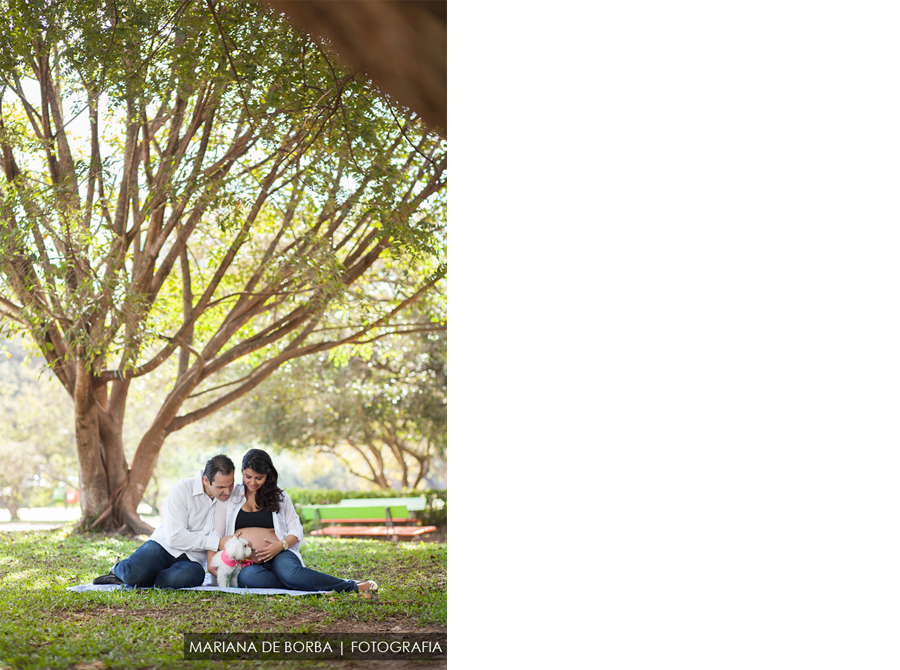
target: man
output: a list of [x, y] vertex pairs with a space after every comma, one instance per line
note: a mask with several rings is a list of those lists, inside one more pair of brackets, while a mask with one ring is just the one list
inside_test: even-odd
[[207, 560], [207, 551], [218, 551], [224, 548], [225, 538], [221, 538], [214, 532], [215, 504], [228, 499], [234, 487], [234, 464], [227, 456], [219, 454], [210, 459], [201, 473], [178, 482], [169, 493], [162, 524], [154, 531], [149, 540], [142, 545], [129, 557], [116, 563], [110, 573], [94, 580], [94, 584], [122, 584], [174, 589], [199, 586], [204, 582]]

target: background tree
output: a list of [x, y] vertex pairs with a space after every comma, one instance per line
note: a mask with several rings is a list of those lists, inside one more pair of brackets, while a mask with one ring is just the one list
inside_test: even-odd
[[[149, 531], [136, 512], [167, 436], [209, 416], [248, 393], [286, 362], [397, 333], [440, 330], [433, 320], [405, 321], [399, 315], [429, 292], [444, 275], [443, 244], [446, 149], [443, 140], [338, 63], [321, 44], [298, 37], [252, 0], [226, 3], [152, 0], [89, 0], [76, 3], [0, 0], [0, 156], [4, 175], [0, 205], [0, 315], [38, 344], [49, 368], [72, 398], [84, 524], [122, 530]], [[131, 381], [160, 369], [171, 374], [171, 384], [128, 463], [122, 435]]]
[[72, 428], [72, 406], [63, 389], [46, 375], [41, 378], [38, 363], [29, 360], [20, 339], [3, 343], [0, 355], [0, 462], [4, 463], [0, 471], [0, 504], [8, 509], [13, 520], [18, 519], [18, 509], [29, 505], [35, 487], [61, 484], [68, 487], [77, 486], [77, 479], [73, 476], [77, 463], [74, 435]]
[[414, 488], [424, 483], [434, 467], [445, 463], [447, 416], [446, 391], [446, 335], [442, 333], [422, 333], [415, 336], [392, 336], [362, 347], [344, 349], [320, 360], [306, 359], [282, 370], [235, 406], [235, 415], [218, 437], [223, 441], [256, 439], [262, 444], [287, 449], [318, 449], [336, 455], [352, 473], [382, 488]]

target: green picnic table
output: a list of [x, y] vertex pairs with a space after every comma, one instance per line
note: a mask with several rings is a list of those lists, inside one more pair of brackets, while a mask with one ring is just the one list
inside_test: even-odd
[[425, 495], [418, 497], [377, 498], [344, 499], [340, 501], [339, 506], [344, 506], [367, 507], [375, 505], [383, 506], [400, 505], [405, 505], [410, 512], [424, 511], [427, 503]]
[[[395, 539], [400, 536], [409, 537], [437, 531], [436, 526], [422, 526], [420, 521], [416, 520], [406, 505], [392, 504], [394, 499], [366, 499], [364, 506], [361, 500], [354, 500], [352, 504], [347, 504], [347, 500], [335, 505], [309, 505], [301, 507], [301, 515], [305, 520], [314, 521], [316, 526], [310, 535], [339, 537], [343, 536], [388, 537]], [[420, 507], [418, 499], [414, 498], [413, 507]], [[361, 525], [383, 522], [385, 525]], [[408, 523], [413, 525], [394, 525]]]

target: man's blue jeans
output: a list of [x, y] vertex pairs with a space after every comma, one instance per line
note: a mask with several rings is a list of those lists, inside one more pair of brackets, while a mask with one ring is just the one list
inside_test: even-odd
[[308, 591], [358, 591], [357, 582], [335, 577], [304, 567], [297, 555], [290, 551], [282, 551], [269, 562], [247, 566], [238, 574], [238, 586], [248, 588], [272, 588]]
[[129, 557], [116, 564], [113, 569], [114, 574], [127, 584], [137, 586], [175, 589], [202, 585], [206, 572], [200, 564], [191, 560], [183, 553], [176, 558], [155, 541], [148, 540]]

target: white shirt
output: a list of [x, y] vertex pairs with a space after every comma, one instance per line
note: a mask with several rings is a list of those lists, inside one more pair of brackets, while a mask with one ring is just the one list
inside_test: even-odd
[[193, 561], [200, 563], [205, 569], [207, 562], [207, 551], [218, 551], [218, 536], [214, 530], [215, 509], [217, 500], [209, 496], [203, 489], [202, 473], [179, 481], [171, 490], [167, 499], [162, 523], [149, 538], [159, 544], [175, 558], [184, 553]]
[[[289, 535], [294, 535], [299, 540], [287, 550], [296, 554], [302, 565], [305, 565], [299, 552], [299, 547], [303, 539], [303, 531], [298, 514], [286, 491], [279, 489], [282, 494], [280, 509], [273, 517], [274, 532], [279, 540], [283, 540]], [[236, 518], [246, 500], [243, 484], [237, 484], [228, 500], [217, 508], [215, 516], [215, 533], [217, 537], [234, 535]]]

